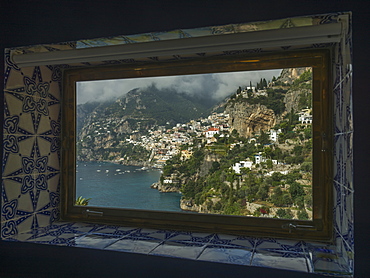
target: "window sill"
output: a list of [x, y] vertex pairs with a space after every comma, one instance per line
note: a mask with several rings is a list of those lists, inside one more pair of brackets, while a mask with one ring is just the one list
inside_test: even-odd
[[220, 234], [184, 232], [167, 230], [159, 230], [140, 228], [96, 224], [67, 222], [56, 222], [49, 226], [35, 230], [22, 233], [3, 239], [9, 241], [16, 241], [63, 246], [89, 248], [132, 253], [179, 258], [229, 264], [265, 267], [329, 275], [339, 277], [352, 277], [352, 273], [341, 257], [336, 254], [334, 246], [311, 242], [269, 238], [257, 238]]

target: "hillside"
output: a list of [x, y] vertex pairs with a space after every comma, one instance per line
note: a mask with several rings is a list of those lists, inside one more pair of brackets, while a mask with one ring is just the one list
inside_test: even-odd
[[[312, 141], [311, 136], [312, 106], [312, 78], [310, 69], [285, 69], [282, 75], [269, 84], [261, 82], [257, 85], [258, 89], [239, 88], [236, 93], [226, 100], [223, 112], [211, 114], [208, 130], [193, 144], [187, 147], [165, 164], [160, 182], [153, 186], [164, 192], [179, 191], [184, 195], [180, 205], [182, 209], [205, 213], [304, 219], [311, 219], [312, 199]], [[187, 157], [182, 154], [187, 151], [193, 155]], [[215, 133], [210, 136], [206, 133], [211, 130]]]
[[116, 100], [99, 103], [93, 102], [86, 103], [77, 107], [77, 132], [78, 134], [77, 155], [78, 160], [90, 161], [95, 160], [109, 160], [116, 161], [123, 157], [131, 156], [133, 165], [138, 165], [145, 164], [149, 157], [150, 152], [138, 146], [132, 146], [127, 140], [140, 138], [147, 135], [150, 130], [157, 129], [159, 125], [164, 128], [171, 128], [178, 123], [184, 123], [197, 118], [207, 113], [214, 103], [194, 96], [190, 96], [167, 90], [159, 90], [154, 87], [142, 89], [136, 88]]

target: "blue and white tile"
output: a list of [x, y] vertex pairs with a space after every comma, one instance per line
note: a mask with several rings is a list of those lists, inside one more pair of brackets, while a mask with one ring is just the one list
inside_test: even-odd
[[239, 237], [235, 235], [219, 234], [214, 234], [210, 241], [208, 242], [211, 244], [220, 244], [227, 245], [231, 243], [233, 241], [238, 239]]
[[338, 83], [338, 87], [333, 90], [334, 96], [334, 119], [335, 129], [335, 133], [342, 133], [344, 130], [343, 116], [345, 108], [343, 105], [343, 90], [340, 83], [339, 85]]
[[334, 180], [337, 184], [344, 185], [344, 159], [343, 155], [344, 149], [344, 136], [342, 135], [337, 135], [335, 136], [334, 157], [334, 167], [333, 172]]
[[51, 232], [55, 234], [69, 233], [76, 234], [83, 234], [92, 233], [98, 228], [105, 225], [88, 223], [78, 222], [68, 222], [58, 221], [60, 222], [55, 222], [51, 224], [48, 228], [48, 232]]
[[344, 126], [344, 130], [347, 132], [352, 132], [354, 131], [353, 116], [353, 112], [352, 97], [349, 101], [349, 103], [345, 105], [345, 109]]
[[126, 238], [127, 238], [135, 240], [142, 240], [157, 241], [161, 242], [169, 239], [174, 233], [173, 231], [161, 230], [151, 229], [145, 228], [141, 228], [136, 230], [135, 230], [129, 234]]
[[256, 250], [253, 255], [251, 265], [254, 266], [283, 269], [299, 271], [304, 272], [309, 272], [309, 263], [306, 257], [306, 253], [293, 252], [289, 252], [281, 253], [271, 252], [264, 250]]
[[48, 227], [51, 223], [52, 209], [47, 209], [43, 210], [40, 210], [35, 213], [35, 217], [37, 218], [37, 223], [39, 228]]
[[102, 249], [118, 241], [118, 240], [122, 238], [122, 236], [109, 235], [99, 234], [87, 234], [87, 235], [79, 237], [74, 239], [74, 246], [79, 247], [89, 248]]
[[243, 236], [227, 235], [221, 234], [217, 234], [210, 240], [209, 244], [219, 245], [223, 245], [232, 247], [250, 249], [250, 250], [254, 249], [254, 247], [256, 239], [254, 238]]
[[344, 144], [343, 152], [343, 156], [344, 162], [347, 162], [347, 160], [351, 160], [353, 155], [353, 135], [352, 131], [348, 131], [350, 132], [346, 132], [343, 136], [343, 146]]
[[48, 185], [47, 192], [49, 193], [49, 197], [52, 199], [55, 199], [54, 202], [53, 206], [58, 206], [60, 202], [60, 173], [55, 173], [48, 172]]
[[93, 233], [97, 230], [106, 225], [91, 223], [76, 222], [71, 224], [67, 223], [67, 226], [63, 229], [67, 229], [68, 231], [72, 231], [76, 233]]
[[17, 199], [20, 197], [21, 193], [21, 183], [14, 181], [10, 179], [3, 179], [2, 182], [2, 192], [1, 197], [2, 201], [1, 218], [1, 222], [12, 219], [17, 216], [16, 215], [17, 209], [19, 204], [19, 200]]
[[7, 238], [3, 238], [3, 240], [10, 241], [17, 241], [24, 242], [30, 239], [35, 236], [35, 231], [31, 230], [30, 231], [19, 233], [18, 233], [13, 236]]
[[[47, 101], [48, 99], [49, 118], [49, 125], [50, 125], [50, 121], [54, 121], [60, 124], [61, 103], [60, 101], [56, 99], [52, 99], [48, 98]], [[61, 134], [52, 134], [58, 136]], [[50, 130], [50, 126], [49, 127]]]
[[146, 240], [142, 239], [122, 238], [105, 248], [105, 250], [109, 250], [120, 251], [136, 253], [148, 254], [163, 242], [162, 240], [152, 240], [148, 239]]
[[[58, 151], [54, 150], [52, 144], [48, 141], [47, 141], [42, 138], [38, 137], [37, 139], [39, 154], [40, 152], [40, 157], [45, 157], [47, 161], [47, 171], [50, 172], [59, 172], [60, 168], [60, 161], [58, 153]], [[50, 138], [51, 140], [54, 138]]]
[[[50, 106], [48, 106], [49, 110], [49, 111], [48, 115], [37, 115], [39, 116], [37, 130], [34, 132], [38, 135], [41, 135], [51, 133], [50, 120], [53, 118], [50, 116], [56, 117], [52, 115], [50, 115], [50, 110], [51, 112]], [[58, 116], [59, 115], [55, 116], [58, 117]]]
[[348, 219], [349, 222], [353, 224], [354, 219], [353, 208], [354, 194], [352, 190], [345, 188], [343, 188], [343, 205], [344, 213]]
[[5, 239], [13, 237], [17, 235], [18, 233], [18, 229], [16, 221], [16, 219], [12, 219], [7, 221], [1, 222], [1, 239], [5, 240]]
[[183, 242], [187, 242], [202, 243], [204, 244], [209, 242], [214, 236], [214, 234], [210, 233], [187, 232], [186, 232], [175, 232], [175, 233], [171, 235], [171, 241]]
[[297, 240], [288, 240], [272, 238], [258, 238], [255, 242], [255, 251], [267, 251], [274, 252], [278, 254], [283, 254], [289, 252], [301, 253], [305, 251], [301, 241]]
[[343, 269], [342, 265], [337, 262], [339, 261], [328, 258], [316, 258], [314, 262], [314, 272], [320, 274], [328, 273], [337, 276], [335, 275], [346, 274], [350, 272], [345, 269]]
[[28, 161], [33, 160], [33, 157], [30, 157], [31, 152], [34, 145], [35, 140], [33, 137], [21, 136], [8, 135], [6, 136], [4, 135], [3, 145], [4, 149], [3, 156], [3, 177], [7, 177], [11, 178], [16, 176], [28, 174], [24, 170], [24, 165], [23, 161]]
[[157, 255], [173, 257], [192, 259], [197, 259], [206, 246], [202, 243], [184, 242], [169, 241], [171, 240], [164, 242], [158, 246], [153, 250], [150, 253], [150, 255]]
[[343, 163], [344, 163], [343, 176], [344, 174], [344, 186], [353, 192], [354, 192], [354, 183], [353, 185], [354, 172], [353, 165], [354, 167], [353, 160], [353, 153], [351, 149], [350, 152], [347, 156]]
[[225, 263], [243, 265], [250, 265], [253, 253], [253, 249], [247, 248], [238, 248], [227, 245], [210, 244], [206, 246], [206, 247], [197, 260], [212, 261], [221, 263]]
[[314, 243], [308, 245], [309, 251], [312, 258], [313, 268], [314, 273], [331, 273], [332, 275], [336, 273], [338, 274], [343, 273], [347, 273], [348, 269], [340, 262], [340, 257], [337, 251], [337, 247], [332, 245]]
[[37, 194], [37, 203], [35, 206], [35, 211], [37, 211], [37, 212], [46, 210], [51, 209], [50, 198], [49, 190], [36, 190], [35, 194]]
[[15, 88], [18, 88], [23, 85], [23, 79], [22, 74], [20, 68], [19, 69], [16, 65], [16, 68], [11, 68], [13, 67], [7, 65], [5, 66], [4, 79], [4, 89], [7, 90], [11, 90]]
[[25, 215], [15, 219], [15, 222], [17, 226], [17, 229], [18, 233], [22, 233], [25, 232], [32, 231], [37, 223], [35, 220], [35, 216], [33, 213], [29, 213]]
[[94, 234], [100, 234], [118, 236], [125, 236], [135, 232], [139, 230], [138, 228], [131, 227], [127, 227], [111, 225], [103, 225], [100, 227], [98, 227], [94, 229]]
[[82, 236], [81, 234], [61, 233], [62, 234], [44, 233], [39, 233], [34, 235], [27, 240], [27, 242], [30, 242], [42, 244], [58, 245], [65, 246], [75, 246], [75, 240]]
[[[23, 103], [24, 97], [22, 94], [15, 92], [5, 91], [4, 94], [5, 111], [4, 116], [4, 134], [25, 135], [31, 135], [35, 133], [34, 128], [32, 115], [29, 113], [24, 113], [23, 108]], [[14, 130], [12, 132], [6, 128], [6, 124], [9, 119], [13, 125]]]

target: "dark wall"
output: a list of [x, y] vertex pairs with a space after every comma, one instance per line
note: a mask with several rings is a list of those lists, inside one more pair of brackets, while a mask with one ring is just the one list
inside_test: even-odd
[[[367, 251], [370, 226], [367, 205], [369, 196], [368, 174], [370, 166], [370, 155], [366, 137], [370, 107], [368, 79], [370, 59], [368, 51], [369, 39], [369, 20], [370, 16], [369, 1], [319, 0], [251, 0], [175, 1], [92, 0], [88, 1], [66, 0], [55, 1], [49, 0], [1, 0], [0, 5], [0, 48], [8, 47], [58, 42], [115, 35], [130, 34], [217, 25], [276, 19], [288, 17], [342, 11], [353, 11], [354, 79], [354, 91], [353, 100], [355, 128], [354, 150], [355, 172], [355, 238], [356, 242], [355, 259], [356, 277], [370, 277], [366, 264], [370, 257]], [[296, 277], [298, 273], [267, 269], [207, 263], [184, 260], [73, 248], [66, 248], [0, 241], [0, 277], [151, 277], [239, 277], [243, 276], [256, 277]], [[3, 77], [3, 58], [1, 53], [0, 64], [0, 77]], [[318, 276], [299, 274], [299, 277], [316, 277]]]

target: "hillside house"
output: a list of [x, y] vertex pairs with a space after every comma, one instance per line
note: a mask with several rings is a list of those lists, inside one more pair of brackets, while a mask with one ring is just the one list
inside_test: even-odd
[[211, 127], [205, 132], [205, 134], [206, 138], [210, 138], [214, 137], [215, 134], [219, 134], [220, 132], [219, 133], [219, 128]]
[[301, 123], [302, 124], [312, 124], [312, 116], [311, 109], [303, 109], [302, 111], [298, 113], [299, 117], [298, 119]]
[[280, 134], [282, 132], [281, 129], [276, 130], [272, 129], [270, 131], [269, 137], [270, 135], [270, 141], [275, 142], [279, 141], [278, 140], [278, 134]]
[[261, 152], [259, 153], [254, 156], [255, 158], [255, 162], [256, 164], [260, 164], [261, 162], [265, 162], [266, 160], [266, 158], [262, 156]]
[[241, 168], [247, 168], [251, 169], [253, 165], [253, 162], [248, 159], [249, 160], [243, 161], [241, 161], [232, 166], [232, 169], [236, 172], [234, 173], [240, 174], [241, 172]]

